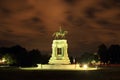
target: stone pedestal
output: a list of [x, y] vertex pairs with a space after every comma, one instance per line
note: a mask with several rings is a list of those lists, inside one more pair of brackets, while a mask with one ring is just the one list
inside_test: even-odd
[[52, 47], [52, 55], [49, 61], [49, 64], [70, 64], [70, 62], [67, 51], [68, 46], [67, 41], [68, 40], [62, 39], [60, 40], [53, 40]]

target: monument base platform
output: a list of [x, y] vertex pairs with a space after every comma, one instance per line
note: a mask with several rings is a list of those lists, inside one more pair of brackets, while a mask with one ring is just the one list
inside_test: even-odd
[[66, 65], [62, 65], [56, 64], [58, 65], [45, 64], [36, 64], [39, 66], [35, 69], [44, 70], [97, 70], [99, 68], [95, 67], [87, 67], [89, 68], [84, 67], [80, 67], [80, 65], [78, 64], [72, 64]]
[[77, 68], [77, 66], [69, 64], [68, 65], [60, 64], [54, 64], [56, 65], [48, 64], [43, 64], [45, 65], [41, 64], [37, 64], [38, 66], [38, 68], [43, 69], [73, 69]]
[[68, 59], [59, 60], [55, 59], [50, 59], [49, 62], [49, 64], [70, 64], [70, 60]]
[[80, 65], [79, 64], [75, 64], [63, 65], [58, 65], [44, 64], [38, 64], [37, 63], [38, 67], [33, 67], [25, 68], [21, 68], [19, 69], [26, 70], [97, 70], [101, 68], [93, 67], [80, 67]]

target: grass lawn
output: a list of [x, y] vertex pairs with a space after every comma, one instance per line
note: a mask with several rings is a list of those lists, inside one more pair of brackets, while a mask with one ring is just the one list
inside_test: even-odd
[[5, 67], [7, 68], [0, 67], [0, 80], [120, 80], [120, 67], [102, 67], [104, 68], [97, 70], [95, 70], [91, 71], [93, 70], [88, 71], [84, 70], [75, 70], [77, 71], [73, 70], [22, 70], [18, 68], [12, 68], [8, 67], [10, 68]]

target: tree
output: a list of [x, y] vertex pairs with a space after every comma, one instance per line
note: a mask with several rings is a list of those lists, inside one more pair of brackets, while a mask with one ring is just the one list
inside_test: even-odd
[[110, 63], [115, 64], [116, 63], [120, 63], [120, 46], [118, 45], [111, 45], [108, 50], [110, 59]]
[[106, 63], [108, 63], [109, 59], [108, 50], [106, 46], [104, 45], [106, 44], [103, 44], [99, 46], [98, 51], [99, 52], [97, 52], [100, 58], [100, 61], [105, 64]]
[[91, 61], [95, 60], [94, 54], [86, 52], [87, 53], [82, 54], [80, 60], [80, 62], [85, 63], [91, 63]]
[[38, 63], [41, 63], [41, 52], [39, 50], [35, 49], [34, 49], [30, 51], [29, 50], [28, 56], [29, 60], [28, 58], [29, 62], [28, 60], [29, 64], [30, 64], [34, 66], [35, 65]]
[[16, 62], [15, 66], [27, 66], [28, 65], [27, 60], [27, 52], [28, 54], [27, 50], [19, 45], [17, 45], [12, 47], [11, 47], [9, 51], [10, 53], [11, 54], [15, 56]]
[[13, 57], [13, 56], [9, 54], [5, 54], [5, 56], [4, 54], [2, 58], [5, 60], [6, 65], [7, 64], [11, 64], [9, 65], [16, 63], [16, 61]]

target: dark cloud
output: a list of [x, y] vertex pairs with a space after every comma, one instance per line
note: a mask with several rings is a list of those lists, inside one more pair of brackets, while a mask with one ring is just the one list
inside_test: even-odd
[[79, 17], [78, 18], [74, 18], [74, 16], [71, 16], [71, 15], [67, 17], [67, 19], [69, 22], [71, 24], [75, 26], [82, 26], [86, 24], [86, 21], [83, 19]]
[[99, 3], [102, 8], [107, 9], [111, 9], [113, 7], [107, 3], [102, 1], [103, 2]]
[[85, 15], [86, 13], [86, 17], [91, 18], [95, 18], [95, 10], [91, 8], [91, 9], [86, 10]]
[[116, 15], [115, 18], [116, 20], [120, 21], [120, 13]]
[[31, 24], [39, 24], [37, 23], [41, 24], [42, 22], [42, 21], [39, 17], [35, 16], [37, 17], [32, 17], [29, 19], [21, 21], [24, 23]]
[[89, 7], [91, 8], [87, 8], [85, 11], [85, 16], [92, 19], [97, 17], [96, 16], [95, 14], [97, 14], [95, 13], [102, 11], [93, 7]]
[[111, 22], [108, 20], [100, 19], [102, 20], [96, 20], [96, 23], [100, 25], [101, 25], [101, 27], [113, 30], [119, 30], [120, 23], [117, 23]]
[[97, 20], [95, 21], [103, 27], [110, 27], [111, 23], [109, 21], [101, 19], [102, 20]]
[[101, 0], [100, 4], [103, 8], [107, 9], [116, 8], [120, 8], [120, 0]]
[[72, 5], [78, 0], [62, 0], [68, 4]]
[[6, 40], [0, 40], [0, 47], [4, 47], [9, 46], [16, 45], [16, 43], [12, 41]]
[[[113, 7], [120, 8], [120, 0], [111, 0], [110, 1], [109, 5], [112, 5]], [[106, 3], [109, 1], [110, 0], [106, 0], [108, 1]]]
[[7, 15], [11, 14], [11, 10], [4, 8], [0, 8], [0, 12]]
[[38, 23], [36, 22], [41, 22], [41, 21], [38, 17], [34, 17], [33, 16], [32, 21]]
[[34, 30], [40, 32], [42, 33], [40, 34], [44, 34], [46, 31], [46, 29], [44, 25], [43, 26], [43, 22], [39, 17], [35, 16], [37, 17], [31, 17], [30, 19], [24, 20], [22, 22], [24, 27], [28, 28], [32, 30]]

